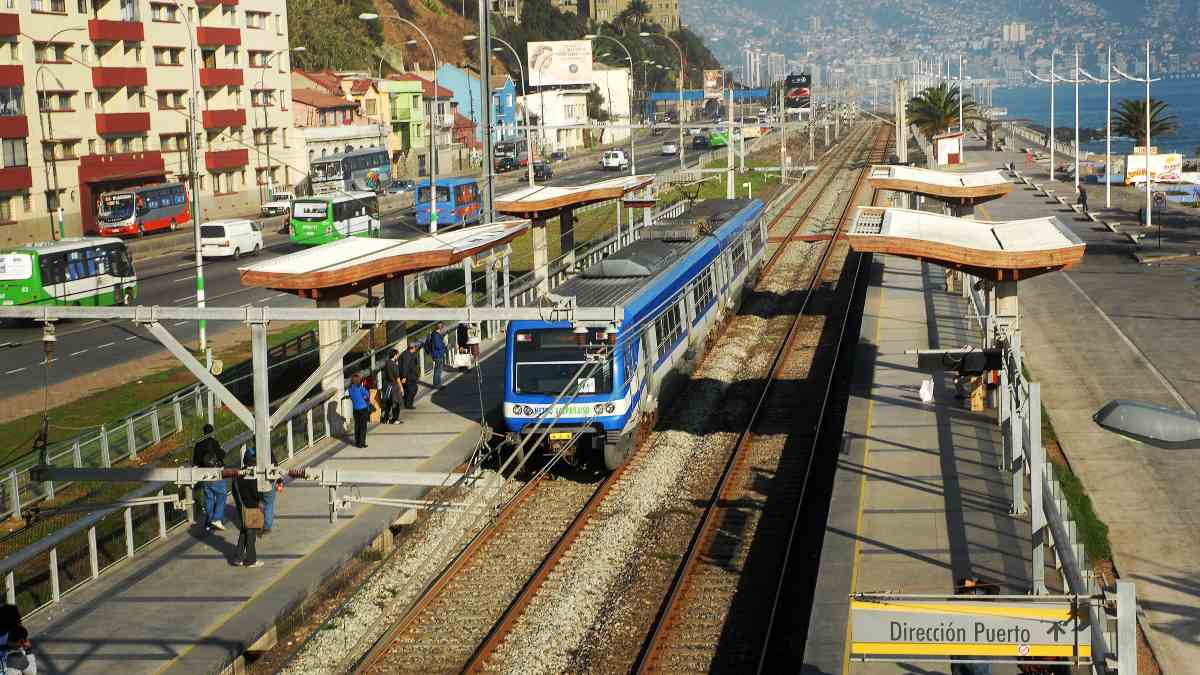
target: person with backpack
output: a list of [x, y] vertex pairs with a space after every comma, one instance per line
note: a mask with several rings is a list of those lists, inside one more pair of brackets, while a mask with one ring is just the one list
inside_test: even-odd
[[[263, 563], [257, 560], [256, 543], [257, 535], [264, 525], [265, 516], [262, 507], [261, 495], [258, 491], [257, 478], [240, 476], [233, 481], [234, 499], [240, 514], [240, 532], [234, 559], [230, 561], [231, 566], [262, 567]], [[253, 468], [256, 464], [256, 451], [250, 447], [245, 454], [241, 468]]]
[[5, 663], [6, 675], [36, 675], [38, 671], [36, 661], [28, 631], [24, 626], [18, 626], [10, 630], [5, 648]]
[[399, 350], [391, 350], [384, 365], [384, 386], [382, 392], [382, 399], [383, 409], [381, 421], [385, 424], [402, 424], [401, 410], [403, 403], [404, 391], [400, 363], [399, 365], [400, 354]]
[[[226, 529], [223, 523], [225, 506], [228, 496], [228, 485], [223, 479], [215, 481], [203, 481], [201, 484], [205, 514], [203, 526], [206, 533], [210, 533], [214, 530], [222, 531]], [[213, 435], [214, 429], [211, 424], [205, 424], [203, 428], [204, 437], [194, 445], [193, 465], [202, 468], [224, 468], [225, 460], [224, 450]]]
[[434, 363], [433, 376], [433, 387], [442, 387], [443, 371], [447, 354], [447, 350], [444, 333], [444, 325], [439, 321], [427, 337], [424, 346], [425, 351], [430, 355]]

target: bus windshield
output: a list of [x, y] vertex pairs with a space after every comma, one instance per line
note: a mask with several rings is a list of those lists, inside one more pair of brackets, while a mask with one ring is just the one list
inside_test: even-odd
[[292, 216], [294, 220], [308, 222], [318, 222], [325, 221], [328, 216], [328, 203], [324, 201], [298, 201], [293, 203], [293, 212]]
[[315, 180], [322, 180], [341, 179], [343, 174], [341, 161], [317, 163], [312, 165], [312, 174], [311, 178]]
[[578, 394], [612, 393], [613, 389], [613, 375], [612, 360], [603, 330], [590, 332], [586, 336], [573, 333], [571, 329], [544, 329], [518, 332], [515, 338], [514, 381], [515, 390], [519, 393], [558, 396], [583, 369], [583, 375], [576, 381]]
[[100, 201], [97, 218], [104, 222], [121, 222], [134, 216], [134, 198], [132, 194], [123, 193], [103, 196]]
[[[416, 199], [417, 203], [430, 203], [430, 191], [428, 186], [419, 188]], [[440, 202], [450, 202], [450, 192], [448, 187], [439, 185], [437, 188], [437, 200]]]

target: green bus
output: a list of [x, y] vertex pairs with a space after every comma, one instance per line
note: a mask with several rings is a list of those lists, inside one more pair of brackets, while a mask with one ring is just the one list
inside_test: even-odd
[[320, 245], [352, 236], [368, 237], [379, 232], [378, 199], [376, 193], [361, 191], [300, 198], [293, 201], [289, 230], [291, 243], [302, 245]]
[[96, 306], [131, 304], [137, 297], [138, 283], [132, 260], [124, 242], [116, 238], [84, 237], [32, 244], [0, 252], [0, 306], [41, 304]]

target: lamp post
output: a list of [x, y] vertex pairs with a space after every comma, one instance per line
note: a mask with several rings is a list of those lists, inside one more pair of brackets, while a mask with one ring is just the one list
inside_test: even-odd
[[[527, 101], [523, 107], [523, 111], [527, 149], [527, 165], [528, 183], [529, 187], [534, 187], [534, 169], [531, 148], [532, 146], [528, 113], [528, 103], [524, 70], [518, 54], [512, 45], [499, 37], [494, 36], [490, 39], [503, 45], [514, 55], [520, 73], [522, 97]], [[477, 40], [479, 36], [472, 34], [467, 34], [463, 39], [468, 42]], [[490, 82], [487, 86], [490, 106]], [[501, 48], [492, 48], [491, 51], [498, 52]], [[481, 81], [481, 92], [485, 87]], [[484, 160], [491, 162], [490, 157]]]
[[[197, 136], [197, 121], [198, 105], [196, 100], [198, 89], [197, 83], [199, 66], [197, 62], [198, 50], [196, 43], [196, 30], [187, 11], [180, 11], [179, 14], [187, 29], [189, 45], [191, 88], [189, 92], [188, 129], [188, 143], [189, 181], [191, 185], [194, 262], [196, 270], [196, 303], [198, 308], [205, 308], [205, 296], [203, 266], [200, 237], [200, 220], [202, 213], [200, 189], [197, 175], [198, 165], [195, 154]], [[211, 368], [211, 354], [207, 348], [206, 321], [202, 319], [198, 323], [198, 337], [199, 349], [206, 354], [206, 364]], [[209, 400], [209, 419], [212, 420], [212, 397], [210, 393]]]
[[959, 132], [963, 134], [965, 130], [964, 121], [963, 74], [963, 56], [960, 54], [958, 62], [958, 104], [959, 110], [958, 112]]
[[[1146, 41], [1146, 73], [1145, 78], [1134, 78], [1113, 67], [1113, 71], [1126, 80], [1145, 83], [1146, 101], [1144, 114], [1145, 120], [1145, 144], [1144, 151], [1145, 155], [1146, 211], [1146, 219], [1145, 226], [1150, 227], [1152, 219], [1152, 199], [1150, 174], [1151, 108], [1150, 83], [1162, 78], [1152, 79], [1150, 68], [1150, 40]], [[1161, 246], [1161, 225], [1160, 227], [1159, 245]]]
[[665, 34], [642, 31], [638, 34], [643, 37], [660, 37], [670, 42], [677, 50], [679, 57], [679, 72], [677, 81], [678, 97], [678, 134], [680, 167], [680, 171], [685, 168], [683, 124], [684, 109], [683, 108], [683, 80], [685, 76], [685, 67], [684, 52], [676, 40]]
[[1050, 75], [1048, 78], [1044, 78], [1028, 70], [1026, 71], [1029, 76], [1036, 80], [1050, 85], [1050, 94], [1049, 146], [1050, 156], [1050, 160], [1049, 177], [1052, 182], [1055, 178], [1055, 83], [1058, 78], [1055, 73], [1054, 65], [1055, 61], [1055, 50], [1052, 50]]
[[[268, 197], [273, 199], [273, 168], [271, 164], [271, 133], [268, 127], [269, 121], [268, 105], [261, 105], [263, 118], [262, 127], [266, 142], [266, 164]], [[265, 80], [265, 75], [273, 58], [285, 52], [302, 53], [306, 51], [306, 47], [300, 46], [294, 48], [277, 50], [273, 52], [264, 60], [260, 74], [259, 91], [263, 91]], [[260, 196], [260, 207], [262, 201]]]
[[1102, 80], [1091, 75], [1085, 71], [1080, 72], [1094, 82], [1106, 84], [1106, 141], [1105, 186], [1106, 208], [1111, 208], [1111, 170], [1112, 166], [1111, 157], [1111, 119], [1112, 103], [1111, 94], [1112, 84], [1117, 81], [1111, 77], [1112, 71], [1111, 46], [1107, 48], [1107, 64], [1106, 77]]
[[[630, 132], [630, 164], [631, 176], [636, 174], [636, 161], [635, 138], [636, 130], [632, 127], [633, 121], [632, 109], [634, 68], [631, 53], [624, 44], [615, 38], [606, 35], [594, 34], [587, 34], [583, 37], [588, 40], [603, 39], [608, 40], [613, 42], [620, 46], [625, 53], [630, 66], [628, 82], [628, 99], [627, 104], [629, 125], [631, 125]], [[680, 146], [680, 152], [682, 155], [682, 146]]]
[[[439, 88], [437, 74], [440, 66], [436, 50], [426, 33], [414, 23], [396, 14], [388, 14], [383, 17], [404, 23], [421, 35], [430, 51], [433, 62], [433, 101], [430, 107], [430, 113], [428, 123], [429, 148], [430, 216], [429, 230], [430, 234], [436, 234], [438, 217], [437, 206], [436, 169], [437, 163], [433, 127]], [[363, 12], [359, 15], [359, 19], [365, 21], [373, 21], [381, 19], [380, 14]]]
[[[51, 167], [50, 172], [52, 177], [55, 200], [58, 205], [57, 211], [50, 214], [51, 219], [51, 239], [64, 239], [65, 233], [57, 168], [57, 158], [53, 147], [51, 147], [50, 163]], [[49, 101], [48, 97], [43, 99], [42, 94], [44, 90], [42, 77], [45, 72], [49, 72], [44, 64], [38, 67], [35, 79], [38, 92], [38, 98], [39, 112], [44, 112], [46, 127], [41, 130], [43, 139], [53, 139], [53, 124], [52, 117], [53, 109], [48, 105]], [[53, 44], [55, 39], [61, 34], [74, 31], [84, 31], [83, 27], [68, 27], [56, 31], [46, 41]], [[61, 88], [63, 84], [52, 72], [52, 76]], [[47, 104], [44, 111], [40, 110], [44, 99]], [[57, 235], [54, 221], [57, 215]], [[39, 123], [42, 118], [39, 114]]]

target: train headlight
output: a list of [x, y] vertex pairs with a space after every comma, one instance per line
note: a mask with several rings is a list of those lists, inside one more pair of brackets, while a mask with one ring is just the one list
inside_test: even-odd
[[594, 412], [597, 414], [603, 414], [605, 410], [605, 404], [596, 404], [594, 407]]
[[614, 413], [616, 407], [613, 403], [609, 403], [604, 407], [606, 408], [606, 412], [610, 414]]

